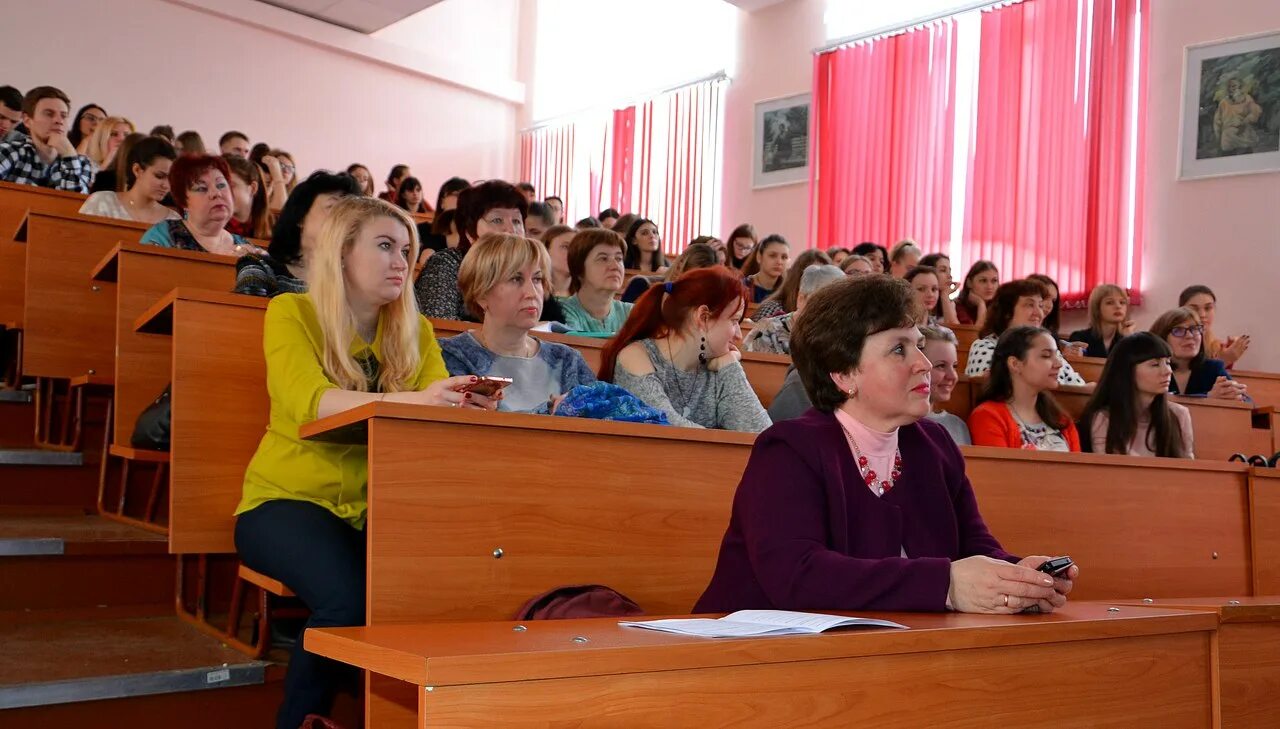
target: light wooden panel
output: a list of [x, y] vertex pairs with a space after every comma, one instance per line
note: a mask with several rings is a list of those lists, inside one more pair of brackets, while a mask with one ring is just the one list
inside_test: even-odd
[[57, 191], [28, 185], [0, 182], [0, 324], [14, 324], [20, 327], [22, 322], [25, 285], [26, 246], [14, 241], [14, 232], [30, 210], [66, 215], [75, 214], [83, 204], [87, 196], [76, 193]]
[[1256, 595], [1280, 595], [1280, 470], [1270, 468], [1264, 469], [1254, 468], [1250, 482], [1250, 503], [1252, 530], [1253, 572]]
[[122, 241], [137, 241], [149, 225], [79, 215], [65, 216], [31, 213], [26, 222], [27, 261], [25, 282], [23, 371], [25, 375], [58, 378], [70, 378], [88, 374], [107, 375], [114, 371], [115, 309], [115, 284], [90, 281], [90, 273], [115, 245]]

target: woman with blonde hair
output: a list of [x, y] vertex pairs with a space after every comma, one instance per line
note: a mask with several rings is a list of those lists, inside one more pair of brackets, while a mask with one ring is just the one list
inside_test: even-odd
[[85, 155], [89, 157], [99, 171], [113, 168], [116, 153], [121, 144], [128, 135], [136, 132], [134, 125], [128, 118], [112, 116], [107, 118], [94, 129], [85, 146]]
[[507, 234], [491, 233], [483, 236], [473, 246], [461, 265], [458, 282], [466, 306], [481, 323], [481, 327], [441, 341], [443, 357], [450, 374], [505, 377], [514, 381], [504, 391], [500, 409], [543, 414], [553, 412], [560, 399], [575, 386], [593, 384], [597, 379], [577, 350], [564, 344], [541, 341], [528, 333], [540, 320], [547, 287], [551, 279], [551, 260], [545, 245], [533, 239]]
[[[493, 409], [497, 401], [466, 391], [476, 377], [448, 377], [431, 325], [419, 314], [408, 277], [418, 244], [414, 222], [393, 206], [375, 199], [348, 196], [336, 204], [322, 227], [310, 262], [309, 293], [278, 295], [267, 307], [263, 330], [270, 412], [268, 428], [247, 470], [235, 530], [236, 548], [244, 564], [285, 584], [311, 608], [307, 628], [363, 625], [365, 592], [365, 525], [367, 506], [367, 461], [364, 447], [323, 443], [298, 437], [301, 424], [368, 403], [382, 401], [441, 406]], [[300, 640], [293, 650], [285, 682], [285, 697], [275, 725], [282, 729], [296, 729], [308, 714], [328, 715], [339, 686], [358, 677], [354, 670], [306, 651]]]
[[1068, 341], [1086, 344], [1083, 356], [1107, 358], [1113, 346], [1126, 336], [1135, 333], [1136, 325], [1129, 317], [1129, 298], [1125, 290], [1115, 284], [1102, 284], [1095, 287], [1091, 293], [1088, 302], [1089, 328], [1075, 331], [1070, 334]]

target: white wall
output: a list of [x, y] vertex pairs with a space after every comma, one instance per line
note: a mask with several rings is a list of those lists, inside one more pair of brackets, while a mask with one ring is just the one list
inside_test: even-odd
[[[388, 43], [246, 0], [219, 0], [245, 21], [201, 11], [195, 1], [190, 6], [162, 0], [43, 0], [6, 3], [0, 28], [0, 81], [23, 89], [46, 83], [60, 87], [71, 96], [74, 110], [90, 100], [133, 120], [143, 131], [166, 122], [178, 131], [195, 128], [213, 148], [222, 132], [234, 128], [293, 153], [303, 174], [317, 168], [341, 169], [351, 162], [365, 163], [380, 180], [393, 163], [408, 163], [429, 191], [450, 175], [478, 178], [511, 176], [515, 169], [517, 104], [500, 97], [517, 88], [511, 57], [477, 53], [465, 59], [466, 68], [450, 65], [448, 59], [425, 59], [422, 65], [435, 68], [436, 77], [340, 47], [385, 51], [383, 59], [413, 56]], [[508, 12], [485, 19], [486, 41], [515, 49], [518, 38], [518, 14]], [[467, 30], [443, 23], [415, 30], [423, 43], [465, 34]], [[520, 0], [466, 0], [470, 3], [511, 4]], [[247, 21], [269, 18], [278, 32]], [[303, 38], [334, 39], [335, 46]], [[493, 59], [492, 67], [480, 66], [487, 57]], [[457, 69], [457, 83], [448, 77]]]

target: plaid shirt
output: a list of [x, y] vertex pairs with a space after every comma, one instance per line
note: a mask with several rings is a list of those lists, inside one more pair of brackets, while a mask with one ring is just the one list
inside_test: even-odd
[[0, 181], [45, 187], [85, 194], [89, 193], [94, 171], [94, 167], [88, 157], [80, 155], [55, 159], [51, 164], [46, 164], [28, 137], [22, 140], [0, 143]]

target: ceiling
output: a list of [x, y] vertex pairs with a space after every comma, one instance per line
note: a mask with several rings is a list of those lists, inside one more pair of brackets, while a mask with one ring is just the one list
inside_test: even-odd
[[[444, 0], [260, 0], [265, 3], [359, 32], [369, 34], [404, 19]], [[785, 0], [724, 0], [748, 13], [777, 4]]]
[[268, 4], [363, 33], [372, 33], [438, 3], [443, 0], [261, 0]]

